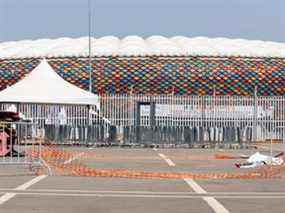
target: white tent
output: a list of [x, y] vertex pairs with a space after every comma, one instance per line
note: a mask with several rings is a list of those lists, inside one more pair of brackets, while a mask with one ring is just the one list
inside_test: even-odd
[[36, 103], [59, 104], [65, 104], [88, 105], [96, 105], [99, 110], [99, 97], [94, 94], [84, 90], [66, 81], [59, 76], [52, 68], [44, 58], [39, 65], [30, 73], [23, 79], [10, 87], [7, 88], [0, 92], [0, 102], [4, 102], [29, 103]]

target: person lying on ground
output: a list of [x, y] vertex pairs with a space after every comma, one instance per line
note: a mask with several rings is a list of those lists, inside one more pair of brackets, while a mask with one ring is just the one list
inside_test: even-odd
[[284, 154], [283, 152], [279, 153], [276, 155], [272, 157], [267, 155], [261, 154], [258, 152], [256, 152], [256, 153], [252, 155], [247, 159], [245, 163], [237, 163], [234, 165], [238, 168], [252, 168], [265, 165], [282, 165], [284, 162], [283, 158], [281, 156], [285, 155]]

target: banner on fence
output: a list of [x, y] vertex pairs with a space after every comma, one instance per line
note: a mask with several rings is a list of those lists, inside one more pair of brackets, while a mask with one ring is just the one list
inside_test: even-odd
[[[254, 106], [207, 106], [203, 107], [196, 105], [181, 105], [175, 104], [171, 105], [167, 104], [155, 104], [155, 116], [162, 117], [183, 117], [181, 118], [191, 117], [196, 118], [205, 116], [206, 117], [230, 118], [253, 118], [254, 114]], [[265, 108], [261, 106], [257, 106], [257, 118], [269, 118], [273, 117], [274, 107]], [[141, 106], [141, 116], [150, 116], [150, 106]]]

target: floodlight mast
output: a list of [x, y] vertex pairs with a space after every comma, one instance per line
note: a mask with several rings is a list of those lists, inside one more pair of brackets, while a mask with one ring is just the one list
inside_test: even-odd
[[91, 49], [91, 18], [92, 16], [91, 11], [92, 13], [91, 8], [91, 0], [88, 0], [88, 41], [89, 57], [89, 92], [92, 92], [92, 66]]

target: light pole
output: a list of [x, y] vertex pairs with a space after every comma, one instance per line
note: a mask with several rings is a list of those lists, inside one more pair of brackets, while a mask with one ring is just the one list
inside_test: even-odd
[[91, 16], [92, 18], [91, 13], [91, 0], [88, 0], [88, 41], [89, 57], [89, 92], [92, 92], [92, 68], [91, 51]]

